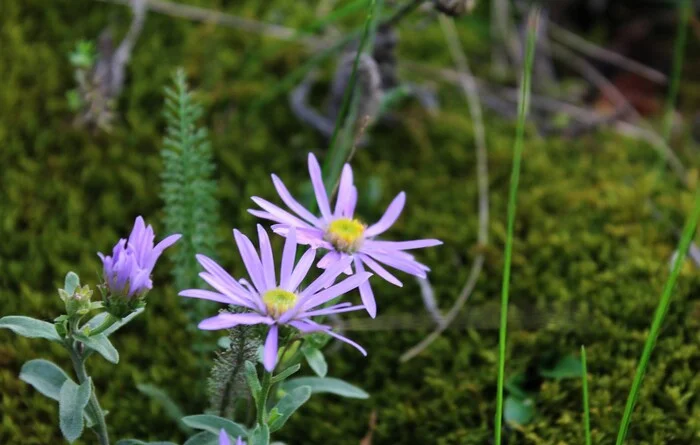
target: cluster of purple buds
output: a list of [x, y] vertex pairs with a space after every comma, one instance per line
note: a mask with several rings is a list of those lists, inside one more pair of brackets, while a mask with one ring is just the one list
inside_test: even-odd
[[127, 239], [120, 239], [113, 249], [111, 256], [98, 253], [103, 263], [103, 276], [104, 282], [101, 288], [105, 301], [105, 306], [109, 313], [118, 318], [123, 318], [142, 304], [144, 296], [153, 286], [151, 275], [156, 262], [165, 249], [173, 245], [182, 235], [177, 234], [171, 235], [154, 246], [155, 235], [151, 225], [146, 226], [142, 217], [138, 215], [131, 233]]

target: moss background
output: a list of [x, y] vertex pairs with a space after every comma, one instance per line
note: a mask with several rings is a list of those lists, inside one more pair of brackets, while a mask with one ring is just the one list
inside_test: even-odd
[[[255, 221], [246, 211], [251, 195], [275, 197], [269, 174], [276, 171], [296, 193], [302, 193], [306, 179], [305, 156], [310, 149], [324, 157], [323, 140], [292, 117], [285, 97], [279, 97], [260, 113], [243, 120], [252, 102], [308, 57], [294, 45], [257, 66], [246, 64], [260, 49], [276, 45], [276, 41], [228, 29], [150, 14], [129, 66], [127, 84], [118, 104], [120, 120], [111, 134], [93, 134], [74, 128], [64, 95], [74, 84], [67, 56], [79, 38], [95, 38], [108, 23], [122, 32], [131, 20], [125, 7], [84, 0], [25, 0], [0, 3], [0, 315], [23, 314], [51, 321], [63, 308], [56, 292], [67, 270], [77, 271], [85, 282], [95, 283], [100, 266], [96, 251], [107, 251], [141, 213], [158, 228], [163, 226], [159, 192], [162, 90], [175, 66], [184, 66], [204, 103], [217, 162], [222, 219], [219, 256], [238, 275], [242, 269], [229, 233], [233, 226], [252, 234]], [[518, 206], [512, 288], [514, 324], [509, 336], [507, 374], [522, 372], [545, 355], [558, 356], [576, 352], [582, 343], [588, 348], [594, 443], [612, 444], [637, 362], [676, 242], [672, 232], [655, 220], [646, 202], [651, 195], [679, 227], [690, 210], [692, 195], [671, 178], [655, 183], [652, 148], [605, 132], [573, 140], [542, 139], [532, 131], [526, 144]], [[486, 444], [492, 435], [497, 363], [497, 324], [489, 329], [451, 329], [421, 355], [406, 364], [398, 364], [398, 356], [428, 333], [419, 329], [350, 333], [370, 351], [367, 360], [345, 346], [329, 356], [331, 374], [357, 384], [373, 394], [367, 402], [318, 395], [297, 414], [278, 437], [290, 444], [357, 444], [366, 432], [371, 411], [376, 411], [378, 423], [372, 444]], [[432, 118], [414, 102], [404, 105], [394, 126], [380, 125], [372, 134], [372, 144], [358, 152], [354, 163], [359, 188], [375, 190], [376, 205], [363, 204], [367, 221], [377, 217], [395, 194], [404, 189], [410, 199], [401, 220], [388, 235], [395, 239], [437, 236], [445, 245], [418, 253], [433, 270], [430, 277], [442, 308], [449, 307], [462, 286], [476, 251], [477, 197], [472, 126], [464, 101], [453, 89], [441, 89], [442, 115]], [[191, 414], [202, 412], [205, 398], [192, 390], [198, 370], [187, 318], [170, 283], [168, 258], [156, 270], [156, 290], [150, 294], [147, 313], [113, 338], [122, 358], [118, 368], [95, 356], [88, 364], [108, 417], [113, 438], [185, 440], [159, 406], [136, 391], [135, 383], [151, 383], [165, 388]], [[688, 444], [700, 442], [700, 276], [689, 262], [683, 270], [633, 418], [629, 444]], [[46, 356], [69, 369], [69, 359], [58, 346], [22, 338], [0, 330], [0, 444], [61, 444], [57, 406], [16, 377], [24, 361]], [[491, 208], [490, 237], [485, 268], [467, 309], [485, 320], [497, 320], [513, 125], [487, 114]], [[522, 431], [509, 433], [510, 443], [581, 444], [581, 385], [579, 380], [545, 381], [537, 401], [538, 417]], [[295, 27], [310, 23], [317, 2], [198, 1], [190, 3]], [[424, 313], [416, 282], [405, 277], [404, 289], [375, 283], [381, 316]], [[400, 52], [414, 59], [449, 65], [438, 26], [433, 25], [417, 33], [404, 31]], [[488, 72], [488, 29], [473, 21], [460, 29], [478, 71]], [[698, 151], [681, 151], [695, 187], [698, 175]], [[546, 321], [536, 330], [517, 329], [517, 317], [526, 320], [535, 311]], [[689, 109], [700, 86], [685, 81], [682, 94]], [[86, 433], [79, 443], [93, 443], [94, 436]]]

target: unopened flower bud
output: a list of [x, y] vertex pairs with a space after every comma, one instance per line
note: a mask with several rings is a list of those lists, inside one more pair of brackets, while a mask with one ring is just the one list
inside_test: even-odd
[[146, 294], [152, 287], [151, 275], [156, 262], [164, 250], [176, 242], [182, 235], [171, 235], [154, 246], [155, 235], [152, 226], [146, 226], [143, 218], [139, 216], [128, 239], [122, 239], [115, 245], [111, 256], [106, 256], [101, 253], [97, 253], [103, 261], [103, 276], [104, 282], [100, 289], [102, 290], [106, 308], [109, 313], [118, 318], [122, 318], [144, 304], [144, 298]]

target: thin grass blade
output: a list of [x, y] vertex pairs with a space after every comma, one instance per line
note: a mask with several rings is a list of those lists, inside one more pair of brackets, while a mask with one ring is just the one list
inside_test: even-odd
[[499, 331], [499, 357], [497, 403], [495, 422], [495, 444], [500, 445], [502, 432], [504, 379], [506, 344], [507, 320], [513, 237], [516, 208], [516, 202], [519, 179], [526, 119], [530, 97], [531, 76], [534, 59], [536, 37], [541, 11], [537, 8], [532, 8], [528, 17], [528, 26], [525, 61], [523, 69], [518, 109], [518, 114], [515, 139], [508, 205], [507, 228], [507, 236], [505, 248], [505, 258], [501, 299], [501, 309]]

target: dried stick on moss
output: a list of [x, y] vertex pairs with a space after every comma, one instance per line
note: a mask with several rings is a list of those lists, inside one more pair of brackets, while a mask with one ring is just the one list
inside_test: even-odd
[[700, 187], [696, 192], [694, 207], [686, 223], [678, 248], [678, 253], [673, 263], [671, 274], [666, 282], [649, 331], [626, 404], [625, 409], [618, 433], [616, 445], [623, 445], [628, 431], [631, 418], [642, 382], [654, 347], [670, 304], [672, 292], [687, 254], [688, 249], [694, 237], [700, 214]]
[[567, 46], [591, 57], [608, 63], [614, 66], [639, 75], [659, 84], [664, 84], [668, 81], [666, 75], [659, 71], [627, 57], [619, 53], [597, 45], [550, 21], [550, 31], [552, 38]]
[[[616, 113], [628, 113], [635, 120], [639, 122], [648, 132], [655, 133], [629, 102], [616, 86], [611, 83], [606, 77], [585, 59], [577, 55], [561, 44], [553, 44], [552, 49], [553, 55], [558, 58], [564, 63], [581, 73], [581, 75], [597, 88], [615, 104], [617, 110]], [[653, 139], [652, 145], [667, 162], [684, 184], [688, 185], [686, 170], [681, 161], [665, 141], [658, 134]]]
[[[456, 28], [453, 20], [441, 15], [440, 22], [448, 47], [460, 74], [459, 83], [467, 100], [474, 125], [474, 132], [477, 160], [477, 181], [479, 196], [479, 227], [477, 237], [479, 245], [483, 246], [488, 243], [489, 204], [488, 199], [488, 169], [486, 141], [482, 110], [480, 105], [478, 88], [470, 71], [468, 61], [460, 43]], [[424, 350], [447, 329], [457, 316], [472, 293], [482, 269], [484, 262], [484, 253], [478, 253], [474, 261], [466, 283], [453, 305], [435, 331], [430, 334], [418, 344], [403, 354], [399, 360], [403, 362], [410, 360]]]
[[528, 29], [525, 60], [523, 67], [515, 142], [514, 148], [508, 205], [507, 230], [507, 235], [505, 247], [505, 257], [501, 298], [501, 304], [499, 334], [499, 357], [497, 391], [497, 402], [495, 420], [495, 445], [501, 445], [503, 410], [503, 400], [505, 365], [507, 321], [512, 253], [514, 232], [517, 193], [519, 181], [521, 160], [524, 142], [524, 134], [529, 100], [532, 68], [534, 60], [536, 33], [540, 12], [538, 8], [532, 8], [529, 14], [528, 21]]

